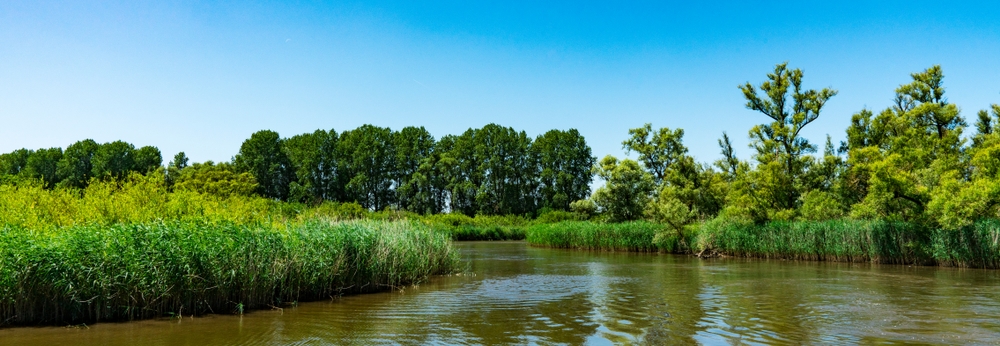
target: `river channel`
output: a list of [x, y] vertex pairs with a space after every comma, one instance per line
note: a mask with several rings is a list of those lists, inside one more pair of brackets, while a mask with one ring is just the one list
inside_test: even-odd
[[701, 259], [678, 255], [595, 252], [533, 248], [522, 242], [465, 242], [456, 244], [471, 267], [465, 275], [436, 277], [420, 285], [392, 292], [346, 296], [326, 301], [305, 303], [279, 310], [256, 311], [242, 315], [214, 315], [70, 327], [28, 327], [0, 329], [0, 345], [100, 344], [105, 345], [278, 345], [463, 344], [755, 344], [1000, 344], [1000, 272], [989, 270], [747, 259]]

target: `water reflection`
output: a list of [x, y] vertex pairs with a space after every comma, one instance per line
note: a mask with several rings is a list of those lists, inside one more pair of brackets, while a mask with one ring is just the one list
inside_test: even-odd
[[772, 344], [968, 343], [995, 344], [1000, 338], [1000, 278], [996, 271], [937, 268], [732, 259], [701, 260], [685, 256], [586, 252], [531, 248], [522, 243], [493, 243], [459, 243], [471, 269], [467, 275], [436, 278], [422, 285], [395, 292], [344, 297], [280, 310], [255, 312], [241, 316], [218, 316], [97, 325], [86, 328], [15, 328], [0, 330], [0, 344], [18, 345], [84, 343], [115, 345], [189, 345], [212, 344], [308, 345], [433, 344]]

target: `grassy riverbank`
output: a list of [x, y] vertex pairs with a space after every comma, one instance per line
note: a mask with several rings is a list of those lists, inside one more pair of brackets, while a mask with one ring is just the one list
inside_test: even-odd
[[528, 227], [526, 240], [533, 245], [562, 248], [626, 251], [650, 251], [747, 257], [905, 264], [938, 265], [986, 268], [1000, 268], [1000, 220], [983, 220], [957, 230], [930, 229], [909, 223], [880, 221], [841, 220], [789, 222], [773, 222], [760, 225], [729, 223], [716, 220], [687, 228], [681, 236], [665, 226], [643, 222], [612, 224], [585, 222], [568, 222]]
[[176, 314], [235, 313], [300, 301], [324, 299], [341, 294], [382, 290], [418, 282], [430, 275], [448, 273], [458, 269], [459, 260], [447, 236], [418, 223], [365, 221], [339, 222], [308, 221], [278, 225], [242, 225], [231, 223], [157, 222], [135, 224], [78, 226], [46, 231], [38, 231], [10, 226], [0, 229], [0, 324], [56, 324], [136, 319]]

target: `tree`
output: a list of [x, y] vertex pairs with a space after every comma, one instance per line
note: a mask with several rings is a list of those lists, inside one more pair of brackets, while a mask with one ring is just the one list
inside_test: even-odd
[[516, 214], [521, 215], [534, 213], [537, 209], [538, 167], [538, 157], [531, 151], [532, 140], [524, 131], [518, 132], [511, 128], [506, 128], [496, 124], [488, 124], [475, 133], [474, 141], [475, 145], [474, 150], [475, 161], [479, 163], [476, 174], [482, 177], [482, 183], [478, 187], [475, 198], [478, 208], [477, 212], [489, 215], [497, 215]]
[[987, 110], [980, 110], [977, 114], [977, 121], [975, 125], [977, 130], [976, 134], [973, 138], [973, 147], [979, 147], [984, 140], [984, 138], [997, 132], [998, 128], [1000, 125], [1000, 105], [996, 104], [991, 105], [992, 111], [992, 117]]
[[371, 210], [381, 210], [393, 204], [395, 195], [393, 188], [396, 164], [395, 148], [393, 144], [393, 133], [391, 129], [366, 124], [356, 129], [343, 132], [337, 145], [341, 169], [347, 182], [345, 186], [346, 201], [354, 201]]
[[656, 183], [661, 184], [670, 166], [687, 155], [687, 149], [681, 142], [684, 133], [683, 129], [672, 130], [668, 128], [662, 128], [653, 133], [651, 124], [647, 123], [642, 127], [629, 129], [630, 138], [622, 143], [627, 154], [635, 150], [639, 155], [639, 162], [643, 163], [644, 167], [653, 174]]
[[134, 171], [135, 163], [135, 149], [133, 145], [122, 141], [109, 142], [99, 146], [92, 157], [92, 176], [97, 178], [104, 179], [122, 180], [127, 177], [130, 172]]
[[57, 165], [63, 156], [63, 152], [61, 148], [40, 149], [33, 152], [26, 161], [24, 168], [21, 174], [29, 178], [38, 180], [42, 182], [44, 188], [49, 189], [54, 188], [59, 181], [57, 173]]
[[594, 178], [592, 169], [596, 162], [583, 136], [574, 128], [567, 131], [551, 130], [542, 135], [538, 136], [532, 145], [532, 149], [539, 158], [541, 169], [539, 176], [540, 183], [539, 193], [541, 206], [558, 210], [569, 210], [571, 202], [587, 198], [590, 193], [590, 184]]
[[284, 145], [285, 150], [295, 172], [296, 179], [291, 183], [290, 192], [291, 200], [310, 202], [315, 204], [324, 201], [339, 201], [342, 197], [343, 191], [337, 155], [338, 132], [331, 129], [330, 131], [318, 130], [312, 133], [301, 134], [285, 140]]
[[715, 164], [722, 172], [726, 176], [727, 180], [732, 181], [740, 169], [741, 164], [743, 164], [735, 155], [731, 142], [727, 134], [723, 131], [723, 137], [717, 141], [721, 149], [722, 159], [718, 160]]
[[160, 151], [158, 148], [151, 146], [144, 146], [135, 151], [134, 156], [134, 165], [133, 170], [142, 174], [147, 174], [154, 171], [162, 166], [162, 156]]
[[176, 183], [179, 176], [182, 170], [188, 166], [189, 159], [184, 152], [178, 152], [174, 157], [172, 161], [167, 164], [165, 180], [168, 189], [172, 189]]
[[289, 185], [294, 175], [291, 163], [282, 147], [283, 143], [278, 133], [270, 130], [263, 130], [253, 133], [250, 138], [242, 143], [239, 153], [234, 158], [233, 163], [238, 173], [250, 173], [254, 178], [257, 184], [257, 193], [264, 197], [282, 200], [287, 200], [289, 193]]
[[91, 139], [87, 139], [70, 144], [64, 151], [62, 158], [57, 165], [57, 174], [61, 180], [59, 184], [61, 186], [75, 188], [85, 188], [93, 175], [93, 158], [101, 145]]
[[479, 130], [470, 128], [461, 135], [457, 136], [450, 135], [442, 137], [436, 145], [436, 151], [440, 152], [440, 157], [436, 165], [443, 176], [449, 199], [449, 207], [452, 212], [456, 212], [471, 216], [475, 214], [479, 208], [476, 202], [476, 195], [482, 183], [484, 176], [480, 170], [480, 158], [475, 155], [475, 139]]
[[768, 75], [768, 80], [762, 83], [758, 89], [764, 93], [760, 96], [757, 89], [749, 82], [739, 87], [747, 101], [746, 108], [762, 113], [773, 121], [771, 123], [754, 126], [750, 132], [751, 145], [756, 151], [754, 158], [758, 161], [759, 174], [775, 174], [779, 176], [756, 178], [771, 182], [760, 186], [770, 191], [761, 191], [769, 202], [768, 208], [776, 210], [794, 210], [798, 205], [800, 196], [805, 189], [800, 180], [812, 159], [806, 155], [815, 152], [816, 148], [800, 135], [801, 130], [818, 118], [823, 107], [830, 98], [836, 95], [838, 91], [827, 88], [820, 90], [802, 90], [802, 71], [798, 69], [789, 70], [786, 63], [776, 65], [774, 72]]
[[610, 221], [615, 222], [634, 220], [641, 218], [655, 186], [654, 178], [650, 173], [642, 169], [638, 162], [628, 159], [620, 160], [609, 155], [602, 159], [595, 168], [595, 174], [605, 181], [605, 185], [596, 190], [592, 200], [599, 206]]
[[0, 176], [15, 176], [21, 173], [27, 164], [28, 158], [33, 154], [33, 150], [24, 149], [22, 148], [6, 154], [0, 154]]
[[434, 157], [435, 138], [423, 127], [407, 127], [394, 134], [394, 142], [396, 157], [395, 181], [398, 204], [402, 209], [419, 212], [433, 212], [438, 209], [438, 202], [433, 200], [438, 196], [434, 190], [439, 187], [433, 183], [435, 170], [433, 166], [436, 161]]
[[[849, 200], [858, 200], [851, 208], [852, 216], [860, 218], [875, 218], [927, 222], [932, 218], [927, 209], [935, 190], [946, 186], [949, 179], [960, 179], [964, 176], [963, 153], [964, 141], [962, 134], [965, 124], [956, 106], [946, 101], [942, 84], [943, 74], [939, 66], [934, 66], [922, 72], [911, 74], [912, 82], [897, 87], [893, 105], [876, 115], [866, 109], [853, 116], [846, 146], [848, 154], [846, 181]], [[940, 190], [944, 195], [951, 192]]]

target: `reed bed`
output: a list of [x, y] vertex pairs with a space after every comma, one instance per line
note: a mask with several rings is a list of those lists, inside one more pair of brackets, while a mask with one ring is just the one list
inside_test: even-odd
[[761, 224], [734, 223], [723, 220], [712, 220], [700, 225], [693, 226], [680, 233], [671, 231], [666, 226], [645, 222], [611, 224], [588, 222], [566, 222], [534, 225], [527, 229], [527, 241], [534, 246], [594, 250], [634, 251], [647, 252], [654, 251], [706, 255], [803, 260], [954, 266], [982, 268], [1000, 268], [1000, 220], [981, 220], [969, 226], [955, 230], [933, 229], [911, 223], [871, 220], [786, 221]]
[[931, 233], [926, 229], [910, 223], [880, 221], [830, 220], [826, 221], [775, 222], [758, 225], [717, 222], [709, 222], [701, 226], [698, 236], [699, 251], [707, 251], [730, 256], [811, 260], [905, 264], [927, 264], [930, 260], [928, 248]]
[[659, 224], [641, 221], [622, 223], [603, 223], [584, 221], [566, 221], [558, 223], [534, 225], [528, 228], [526, 238], [529, 243], [536, 246], [590, 250], [630, 251], [641, 252], [654, 252], [664, 250], [671, 251], [676, 241], [664, 241], [657, 238], [657, 234], [665, 233], [665, 226]]
[[479, 215], [475, 217], [471, 217], [460, 214], [440, 214], [414, 217], [435, 230], [450, 235], [451, 239], [456, 241], [503, 240], [525, 240], [527, 228], [531, 221], [525, 217], [509, 215], [505, 216], [491, 216]]
[[429, 275], [449, 273], [458, 269], [460, 261], [447, 236], [414, 222], [382, 222], [374, 221], [326, 222], [314, 221], [279, 226], [266, 224], [254, 226], [231, 223], [157, 222], [133, 224], [73, 226], [48, 232], [10, 226], [0, 228], [0, 324], [56, 324], [138, 319], [169, 315], [215, 313], [241, 313], [246, 310], [273, 307], [292, 302], [325, 299], [342, 294], [383, 290], [419, 282]]

